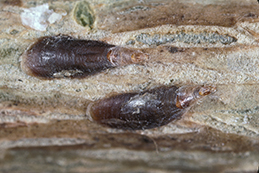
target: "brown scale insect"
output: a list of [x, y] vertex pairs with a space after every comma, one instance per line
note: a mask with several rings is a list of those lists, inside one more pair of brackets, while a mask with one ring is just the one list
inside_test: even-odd
[[103, 42], [90, 40], [82, 40], [73, 38], [69, 36], [60, 35], [56, 36], [46, 37], [41, 38], [35, 43], [31, 46], [28, 49], [22, 56], [21, 68], [26, 74], [37, 77], [44, 78], [67, 77], [84, 77], [102, 71], [106, 69], [124, 65], [144, 62], [148, 59], [148, 55], [138, 50], [125, 48], [113, 45], [108, 44]]
[[94, 120], [103, 125], [106, 125], [113, 128], [128, 129], [130, 130], [147, 129], [158, 127], [165, 125], [174, 120], [178, 119], [196, 102], [205, 96], [216, 91], [216, 88], [211, 86], [184, 86], [180, 87], [174, 86], [169, 87], [163, 86], [153, 89], [149, 90], [139, 93], [127, 93], [114, 96], [100, 100], [90, 106], [87, 111], [91, 116]]

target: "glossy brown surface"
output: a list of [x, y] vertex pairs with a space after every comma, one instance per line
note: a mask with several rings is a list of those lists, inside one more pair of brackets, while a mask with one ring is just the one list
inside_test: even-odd
[[141, 62], [147, 59], [147, 55], [138, 50], [124, 48], [98, 41], [88, 40], [81, 40], [73, 38], [69, 36], [57, 35], [59, 36], [45, 37], [41, 38], [34, 44], [23, 54], [22, 59], [21, 67], [26, 74], [34, 76], [43, 78], [66, 77], [84, 77], [89, 75], [94, 74], [103, 70], [114, 67], [119, 66]]
[[108, 68], [113, 67], [113, 65], [108, 61], [107, 56], [108, 51], [109, 53], [109, 48], [114, 47], [114, 45], [110, 45], [103, 42], [88, 40], [83, 40], [75, 39], [69, 36], [60, 36], [46, 37], [40, 38], [37, 42], [30, 47], [24, 54], [22, 58], [22, 67], [23, 71], [30, 75], [38, 77], [42, 77], [51, 78], [55, 77], [55, 73], [61, 73], [59, 77], [63, 77], [62, 71], [69, 74], [64, 74], [65, 77], [80, 77], [89, 75]]
[[94, 120], [101, 124], [107, 125], [114, 128], [129, 129], [135, 130], [138, 129], [148, 129], [162, 126], [172, 121], [180, 118], [184, 114], [188, 107], [192, 105], [203, 96], [200, 92], [206, 89], [212, 92], [216, 91], [214, 87], [208, 87], [186, 86], [181, 87], [173, 86], [169, 87], [164, 86], [157, 88], [153, 89], [139, 93], [128, 93], [115, 96], [101, 100], [94, 104], [90, 108], [90, 114]]

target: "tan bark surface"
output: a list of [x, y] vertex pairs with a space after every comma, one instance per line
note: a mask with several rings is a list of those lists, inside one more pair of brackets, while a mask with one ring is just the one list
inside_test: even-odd
[[[168, 172], [177, 171], [188, 172], [192, 171], [201, 172], [256, 172], [259, 164], [259, 50], [258, 38], [259, 30], [259, 3], [254, 0], [207, 1], [175, 0], [145, 0], [141, 1], [133, 0], [113, 0], [63, 1], [59, 0], [43, 1], [15, 0], [8, 1], [2, 0], [0, 6], [0, 171], [5, 172], [139, 172]], [[73, 79], [67, 78], [48, 80], [44, 80], [26, 75], [20, 68], [21, 54], [40, 37], [57, 35], [59, 34], [69, 35], [76, 38], [100, 40], [108, 43], [126, 47], [137, 48], [150, 55], [150, 60], [143, 65], [131, 65], [110, 69], [82, 79]], [[88, 105], [96, 100], [116, 94], [130, 92], [139, 92], [162, 85], [196, 85], [211, 84], [217, 86], [217, 92], [207, 97], [199, 103], [193, 106], [180, 120], [158, 128], [148, 130], [126, 131], [103, 127], [92, 121], [87, 112]], [[22, 24], [21, 19], [21, 14], [25, 9], [43, 4], [47, 3], [56, 12], [68, 13], [60, 20], [48, 25], [46, 31], [38, 31]], [[80, 20], [73, 15], [77, 12], [89, 15], [85, 19], [93, 19], [94, 23], [84, 26], [80, 25]]]

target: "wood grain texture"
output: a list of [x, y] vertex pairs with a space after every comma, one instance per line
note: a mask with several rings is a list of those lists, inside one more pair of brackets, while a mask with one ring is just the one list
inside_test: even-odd
[[[46, 32], [37, 31], [22, 25], [20, 15], [24, 9], [41, 5], [46, 2], [22, 0], [20, 1], [0, 2], [0, 151], [0, 171], [5, 172], [17, 172], [28, 169], [33, 172], [39, 172], [43, 170], [59, 172], [126, 172], [130, 170], [137, 172], [170, 172], [174, 171], [191, 172], [256, 172], [258, 168], [259, 127], [258, 122], [259, 84], [258, 2], [253, 0], [207, 1], [195, 0], [171, 1], [163, 0], [137, 1], [89, 0], [85, 9], [91, 8], [91, 14], [94, 20], [90, 27], [80, 25], [73, 16], [75, 7], [77, 3], [73, 1], [48, 1], [50, 8], [57, 12], [61, 10], [68, 14], [54, 24], [49, 23]], [[80, 79], [65, 78], [50, 80], [42, 80], [25, 74], [21, 68], [21, 56], [39, 37], [59, 35], [58, 34], [68, 35], [74, 38], [103, 41], [109, 44], [139, 50], [149, 55], [149, 61], [142, 64], [134, 64], [105, 70], [92, 76]], [[95, 123], [86, 112], [87, 107], [99, 100], [114, 95], [128, 93], [139, 93], [163, 85], [167, 86], [182, 85], [203, 85], [205, 84], [217, 86], [217, 92], [208, 96], [184, 114], [181, 120], [158, 128], [133, 132], [107, 128]]]

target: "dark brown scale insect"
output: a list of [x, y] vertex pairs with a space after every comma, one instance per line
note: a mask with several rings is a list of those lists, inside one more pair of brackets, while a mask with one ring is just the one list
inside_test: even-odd
[[103, 70], [114, 67], [119, 66], [123, 66], [129, 64], [139, 63], [144, 62], [148, 58], [147, 54], [135, 49], [129, 49], [108, 44], [103, 42], [90, 40], [81, 40], [73, 38], [69, 36], [65, 36], [59, 35], [60, 36], [45, 37], [41, 38], [28, 49], [22, 56], [21, 68], [26, 74], [37, 77], [44, 78], [67, 77], [84, 77], [88, 75], [94, 74]]
[[216, 91], [216, 88], [211, 86], [187, 86], [179, 87], [175, 86], [167, 87], [163, 86], [158, 88], [153, 89], [139, 93], [128, 93], [114, 96], [98, 101], [89, 107], [88, 112], [94, 120], [101, 124], [114, 128], [137, 130], [138, 129], [148, 129], [158, 127], [165, 125], [174, 120], [179, 119], [187, 111], [189, 107], [202, 98], [207, 95], [211, 93]]
[[179, 119], [187, 111], [189, 107], [202, 98], [207, 95], [216, 91], [216, 88], [211, 86], [187, 86], [179, 87], [175, 86], [167, 87], [163, 86], [158, 88], [153, 89], [139, 93], [129, 93], [118, 95], [98, 101], [89, 107], [88, 111], [94, 120], [101, 124], [111, 127], [115, 128], [136, 130], [141, 129], [148, 129], [162, 126], [174, 120]]

